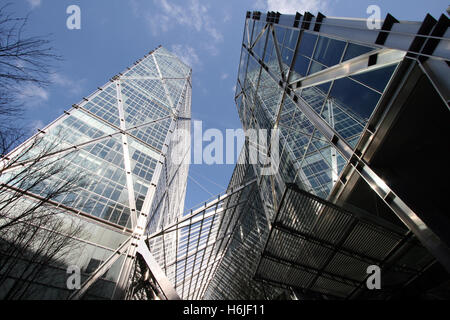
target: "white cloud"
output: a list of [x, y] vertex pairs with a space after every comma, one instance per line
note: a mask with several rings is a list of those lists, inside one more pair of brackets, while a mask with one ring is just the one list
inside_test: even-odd
[[192, 68], [196, 65], [198, 67], [202, 65], [201, 61], [195, 49], [192, 47], [188, 45], [183, 45], [177, 44], [171, 46], [171, 51], [177, 56], [185, 63]]
[[217, 56], [220, 52], [220, 51], [217, 46], [217, 45], [207, 42], [202, 44], [202, 48], [208, 52], [209, 54], [213, 56]]
[[224, 73], [221, 75], [221, 79], [223, 80], [227, 79], [229, 75], [227, 74], [229, 73]]
[[223, 40], [223, 36], [217, 29], [210, 27], [208, 27], [207, 31], [212, 38], [217, 42], [218, 42]]
[[22, 103], [27, 107], [35, 107], [40, 105], [45, 102], [49, 100], [49, 94], [47, 90], [34, 84], [24, 84], [18, 91], [17, 96], [17, 100]]
[[267, 9], [267, 5], [265, 0], [256, 0], [253, 4], [253, 8], [257, 10], [261, 10], [266, 11]]
[[[18, 101], [27, 107], [34, 107], [39, 106], [48, 101], [50, 95], [49, 91], [35, 84], [32, 83], [28, 83], [23, 85], [17, 89], [16, 97]], [[64, 89], [68, 93], [72, 95], [81, 95], [83, 88], [83, 83], [87, 80], [85, 79], [75, 81], [62, 74], [58, 73], [52, 73], [49, 78], [50, 82]]]
[[226, 12], [224, 15], [223, 22], [225, 23], [231, 20], [232, 17], [230, 13]]
[[35, 132], [39, 129], [43, 129], [45, 125], [42, 120], [33, 120], [30, 124], [31, 130]]
[[58, 73], [52, 73], [50, 77], [50, 79], [52, 82], [57, 84], [61, 86], [68, 86], [72, 85], [72, 81], [66, 77]]
[[[190, 28], [198, 32], [205, 31], [214, 41], [218, 42], [223, 40], [223, 36], [214, 26], [213, 19], [208, 14], [208, 7], [200, 3], [200, 0], [190, 0], [187, 4], [182, 6], [171, 3], [169, 0], [154, 0], [155, 7], [151, 13], [147, 14], [146, 19], [152, 31], [153, 35], [166, 32], [173, 26], [178, 25]], [[159, 12], [155, 12], [155, 8], [159, 8]]]
[[129, 0], [129, 5], [135, 17], [139, 17], [141, 12], [140, 9], [140, 7], [137, 1], [135, 0]]
[[255, 5], [259, 9], [263, 11], [277, 11], [283, 14], [294, 14], [297, 12], [303, 13], [309, 11], [314, 14], [321, 10], [325, 9], [327, 5], [327, 0], [267, 0], [265, 4], [262, 0], [258, 0]]
[[41, 0], [27, 0], [27, 1], [31, 7], [31, 9], [33, 9], [40, 6], [41, 4]]
[[70, 94], [77, 95], [81, 93], [83, 88], [82, 83], [84, 83], [85, 79], [80, 80], [76, 81], [73, 80], [64, 75], [57, 73], [52, 73], [50, 76], [50, 81], [55, 84], [64, 88], [67, 89]]

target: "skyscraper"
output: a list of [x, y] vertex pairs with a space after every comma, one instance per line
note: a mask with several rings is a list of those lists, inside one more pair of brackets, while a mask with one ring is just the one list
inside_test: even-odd
[[[16, 212], [26, 212], [32, 204], [45, 202], [46, 210], [61, 211], [63, 224], [36, 226], [32, 220], [14, 226], [21, 240], [24, 225], [43, 232], [33, 239], [25, 237], [19, 244], [34, 243], [34, 248], [20, 247], [21, 256], [16, 259], [9, 249], [13, 239], [3, 232], [0, 244], [6, 258], [0, 273], [1, 288], [7, 297], [22, 294], [15, 283], [27, 281], [45, 298], [89, 298], [168, 299], [384, 299], [409, 296], [419, 297], [438, 296], [448, 291], [450, 263], [446, 190], [437, 186], [436, 181], [447, 180], [448, 172], [432, 151], [442, 150], [448, 137], [449, 63], [448, 18], [444, 15], [437, 20], [428, 14], [422, 22], [400, 21], [388, 14], [381, 24], [381, 29], [371, 28], [364, 19], [330, 18], [323, 15], [248, 12], [245, 21], [235, 98], [238, 114], [248, 137], [226, 191], [206, 201], [185, 215], [181, 214], [188, 167], [182, 160], [189, 155], [190, 93], [190, 69], [163, 48], [159, 48], [90, 96], [9, 155], [0, 179], [9, 193], [0, 193], [0, 206], [9, 202], [20, 206], [6, 206], [9, 221], [15, 222]], [[27, 273], [27, 267], [36, 263], [33, 252], [40, 252], [51, 280]], [[66, 269], [81, 266], [81, 289], [68, 290]], [[69, 247], [71, 254], [57, 256], [37, 248], [42, 243]], [[15, 261], [19, 268], [10, 272], [7, 264]], [[379, 270], [380, 281], [368, 282]], [[34, 173], [48, 172], [43, 179]], [[257, 140], [248, 133], [258, 132]], [[65, 185], [76, 187], [72, 193]]]
[[[44, 206], [44, 213], [24, 216], [9, 228], [2, 229], [2, 255], [0, 271], [2, 279], [0, 297], [76, 299], [84, 298], [107, 299], [139, 298], [156, 292], [162, 299], [167, 292], [157, 289], [165, 279], [156, 262], [175, 254], [166, 248], [176, 247], [175, 237], [165, 239], [166, 252], [158, 251], [158, 244], [153, 244], [151, 254], [142, 237], [176, 220], [182, 213], [189, 165], [182, 160], [190, 155], [191, 69], [174, 55], [160, 46], [87, 97], [13, 151], [4, 159], [1, 178], [3, 184], [2, 201], [8, 200], [10, 205], [2, 208], [2, 227], [31, 208], [37, 212]], [[35, 247], [49, 246], [47, 239], [61, 237], [59, 252], [46, 259], [35, 256], [44, 254]], [[145, 274], [149, 269], [152, 276], [145, 281], [147, 286], [156, 288], [149, 291], [135, 281], [137, 273]], [[59, 221], [56, 228], [42, 223], [41, 216], [49, 212]], [[28, 243], [15, 241], [23, 230], [28, 234], [34, 231], [38, 236], [28, 239]], [[69, 284], [67, 278], [78, 270], [82, 273], [78, 287], [73, 277]], [[44, 267], [30, 273], [25, 271], [35, 269], [44, 260]], [[61, 191], [61, 186], [70, 185], [73, 189]]]
[[[206, 293], [206, 297], [264, 297], [264, 285], [290, 289], [306, 297], [326, 295], [337, 298], [390, 297], [405, 293], [402, 287], [430, 281], [422, 290], [433, 290], [435, 274], [449, 286], [450, 254], [448, 236], [449, 223], [443, 191], [425, 187], [442, 178], [440, 168], [432, 169], [431, 159], [424, 154], [431, 148], [445, 142], [448, 135], [449, 112], [448, 107], [449, 78], [448, 19], [444, 14], [437, 20], [427, 14], [423, 22], [400, 22], [388, 13], [379, 30], [370, 28], [364, 19], [327, 18], [323, 14], [283, 15], [273, 12], [265, 14], [248, 12], [246, 16], [236, 93], [236, 105], [244, 128], [279, 129], [279, 149], [269, 148], [269, 154], [279, 153], [279, 171], [274, 175], [261, 175], [262, 165], [253, 166], [265, 215], [259, 213], [260, 226], [254, 221], [242, 223], [244, 231], [235, 241], [235, 248], [228, 251]], [[367, 268], [372, 265], [382, 268], [382, 290], [368, 290], [366, 286]], [[234, 254], [249, 258], [249, 268], [241, 273], [242, 268]], [[237, 272], [227, 282], [221, 278], [234, 267]], [[247, 288], [250, 271], [256, 289]]]
[[[184, 261], [178, 261], [179, 277], [175, 287], [184, 298], [205, 299], [264, 299], [268, 298], [339, 299], [361, 298], [382, 299], [409, 296], [437, 296], [449, 288], [450, 253], [449, 228], [445, 190], [438, 187], [435, 182], [448, 180], [448, 172], [430, 154], [441, 149], [448, 139], [449, 99], [448, 65], [450, 57], [447, 16], [443, 15], [437, 20], [427, 14], [423, 22], [399, 21], [389, 14], [381, 23], [381, 29], [370, 28], [365, 19], [329, 18], [320, 13], [316, 16], [310, 13], [291, 15], [275, 13], [248, 12], [245, 21], [235, 99], [238, 113], [244, 129], [266, 130], [265, 140], [247, 141], [231, 179], [227, 192], [184, 217], [178, 224], [184, 235], [183, 250]], [[278, 170], [273, 174], [265, 174], [266, 163], [250, 161], [253, 152], [273, 161], [279, 156]], [[368, 288], [367, 281], [377, 267], [381, 272], [381, 289]], [[279, 132], [279, 143], [273, 143], [270, 133]], [[173, 225], [152, 237], [178, 229]]]

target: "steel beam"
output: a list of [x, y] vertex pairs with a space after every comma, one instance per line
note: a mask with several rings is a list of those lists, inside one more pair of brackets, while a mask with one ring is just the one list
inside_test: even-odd
[[109, 270], [109, 269], [128, 248], [131, 241], [132, 237], [129, 237], [125, 242], [121, 244], [117, 250], [111, 255], [97, 268], [95, 272], [91, 274], [87, 280], [83, 283], [81, 287], [70, 295], [68, 299], [71, 300], [78, 300], [83, 296], [93, 283], [95, 283], [103, 274]]
[[181, 300], [174, 288], [172, 284], [168, 279], [163, 271], [150, 252], [145, 241], [141, 239], [138, 245], [137, 251], [143, 258], [147, 265], [155, 280], [158, 284], [167, 300]]
[[[321, 117], [315, 112], [309, 104], [300, 97], [296, 95], [294, 91], [288, 90], [287, 86], [284, 84], [279, 87], [287, 92], [286, 93], [309, 120], [339, 152], [356, 170], [359, 174], [380, 197], [410, 230], [412, 230], [427, 249], [450, 271], [450, 249], [442, 241], [419, 217], [391, 188], [387, 185], [385, 181], [372, 170], [368, 164], [355, 153], [350, 145]], [[277, 82], [280, 81], [268, 70], [268, 74]], [[250, 53], [252, 49], [247, 49]]]
[[[299, 79], [289, 84], [293, 88], [305, 88], [322, 84], [334, 80], [349, 76], [371, 71], [398, 63], [403, 60], [406, 52], [390, 49], [382, 49], [377, 51], [367, 53], [333, 66]], [[376, 55], [376, 62], [371, 65], [371, 60], [373, 55]]]

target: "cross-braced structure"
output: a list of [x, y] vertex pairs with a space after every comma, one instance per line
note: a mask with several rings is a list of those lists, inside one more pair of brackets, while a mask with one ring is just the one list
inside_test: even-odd
[[[267, 150], [267, 157], [279, 154], [279, 171], [272, 175], [262, 174], [264, 163], [249, 165], [256, 178], [259, 197], [251, 202], [261, 217], [242, 221], [241, 234], [234, 237], [205, 293], [204, 298], [253, 298], [276, 297], [277, 293], [257, 284], [270, 285], [287, 290], [283, 296], [291, 294], [309, 298], [323, 297], [342, 298], [386, 298], [404, 293], [403, 288], [425, 282], [438, 274], [443, 282], [449, 281], [450, 260], [449, 221], [446, 214], [445, 193], [425, 187], [442, 176], [441, 169], [433, 170], [425, 151], [432, 145], [445, 144], [449, 119], [449, 98], [448, 65], [450, 56], [448, 31], [449, 19], [444, 14], [437, 20], [427, 14], [423, 22], [402, 22], [387, 14], [380, 30], [368, 28], [364, 19], [343, 19], [310, 14], [282, 15], [278, 13], [248, 12], [246, 16], [235, 99], [240, 119], [245, 130], [254, 129], [278, 129], [280, 142], [272, 145], [260, 142], [263, 146], [248, 145], [249, 149]], [[384, 290], [367, 290], [365, 283], [367, 267], [373, 263], [384, 269]]]
[[[235, 100], [244, 130], [264, 129], [271, 133], [262, 137], [270, 141], [246, 141], [226, 192], [181, 215], [188, 167], [182, 160], [189, 156], [190, 69], [165, 49], [159, 48], [116, 77], [38, 134], [39, 143], [29, 140], [8, 156], [1, 178], [4, 186], [16, 194], [22, 189], [4, 182], [17, 171], [36, 162], [61, 161], [71, 172], [88, 171], [87, 182], [76, 191], [48, 199], [48, 186], [58, 185], [59, 174], [21, 194], [25, 203], [40, 199], [64, 213], [63, 220], [78, 218], [89, 235], [72, 236], [81, 246], [78, 254], [52, 264], [53, 275], [65, 273], [67, 265], [82, 265], [83, 279], [80, 290], [68, 292], [61, 280], [54, 278], [52, 284], [34, 280], [33, 285], [65, 298], [192, 299], [334, 299], [403, 297], [410, 288], [416, 297], [434, 293], [438, 284], [449, 285], [450, 243], [445, 190], [429, 187], [448, 173], [430, 162], [429, 151], [441, 149], [448, 139], [450, 87], [448, 74], [449, 50], [448, 18], [444, 15], [437, 20], [427, 14], [423, 22], [402, 22], [387, 14], [380, 30], [367, 28], [365, 20], [332, 18], [322, 15], [248, 12], [245, 21]], [[371, 264], [382, 268], [382, 290], [370, 290], [366, 287], [367, 269]], [[267, 175], [267, 161], [249, 161], [256, 154], [273, 161], [280, 155], [275, 171]], [[42, 154], [40, 146], [54, 143], [51, 152]], [[273, 136], [279, 136], [279, 143], [272, 143]]]
[[[211, 277], [200, 276], [210, 282], [195, 295], [189, 292], [184, 297], [214, 299], [268, 299], [297, 297], [311, 299], [389, 298], [407, 294], [409, 288], [416, 296], [428, 294], [441, 282], [449, 284], [450, 257], [445, 193], [428, 187], [441, 178], [442, 170], [434, 169], [426, 155], [430, 147], [446, 143], [449, 119], [449, 96], [448, 69], [449, 57], [448, 18], [443, 14], [438, 21], [428, 14], [423, 22], [398, 21], [388, 13], [380, 30], [369, 29], [363, 19], [329, 18], [320, 13], [316, 16], [310, 14], [283, 15], [273, 12], [248, 12], [245, 22], [235, 99], [240, 119], [245, 130], [254, 129], [279, 129], [280, 144], [247, 143], [243, 155], [255, 149], [266, 154], [266, 159], [275, 159], [270, 155], [279, 154], [279, 170], [273, 175], [262, 174], [266, 163], [240, 162], [233, 175], [231, 186], [241, 185], [254, 180], [251, 193], [243, 193], [245, 206], [237, 207], [235, 226], [226, 247], [217, 254], [222, 257]], [[382, 268], [382, 290], [370, 290], [366, 287], [367, 269], [371, 264]], [[188, 267], [202, 270], [205, 259], [194, 251], [187, 257]], [[188, 244], [202, 238], [202, 232], [193, 227], [185, 231]], [[177, 288], [189, 286], [191, 280], [187, 277], [177, 281]], [[203, 220], [199, 217], [195, 226], [201, 225]]]
[[[64, 224], [75, 223], [81, 226], [82, 233], [71, 236], [71, 241], [77, 244], [57, 261], [50, 261], [45, 269], [52, 276], [44, 280], [36, 277], [31, 284], [36, 294], [30, 298], [88, 298], [117, 299], [138, 297], [144, 289], [146, 297], [177, 298], [176, 293], [167, 286], [167, 280], [156, 261], [173, 256], [177, 246], [175, 237], [165, 237], [166, 251], [160, 253], [156, 247], [151, 254], [143, 241], [145, 233], [152, 233], [173, 222], [182, 214], [188, 170], [187, 161], [190, 155], [191, 69], [174, 55], [162, 47], [158, 47], [125, 71], [114, 76], [110, 81], [67, 111], [60, 117], [13, 151], [3, 161], [3, 168], [1, 173], [2, 187], [20, 193], [22, 189], [16, 187], [14, 175], [39, 162], [64, 166], [63, 173], [52, 175], [38, 183], [28, 192], [22, 194], [21, 203], [44, 198], [48, 189], [59, 183], [64, 184], [66, 178], [83, 172], [83, 183], [75, 189], [45, 199], [45, 204], [54, 208], [54, 213]], [[66, 268], [74, 265], [81, 270], [81, 285], [79, 289], [69, 290], [66, 284]], [[3, 264], [0, 273], [14, 287], [15, 272], [5, 273], [6, 268]], [[132, 276], [137, 273], [143, 274], [137, 283]], [[0, 291], [0, 296], [9, 290], [6, 284]], [[24, 258], [20, 266], [34, 263]], [[2, 214], [1, 220], [13, 219], [13, 214], [8, 217]], [[16, 211], [21, 210], [21, 206], [16, 206]]]

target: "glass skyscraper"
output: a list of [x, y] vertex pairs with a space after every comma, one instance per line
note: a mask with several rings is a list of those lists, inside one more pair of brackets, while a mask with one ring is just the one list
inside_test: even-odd
[[[238, 113], [244, 130], [266, 130], [265, 140], [247, 140], [226, 192], [195, 210], [167, 229], [149, 236], [157, 240], [180, 229], [182, 237], [177, 250], [175, 288], [183, 299], [384, 299], [409, 296], [439, 296], [439, 284], [448, 287], [450, 269], [448, 231], [450, 226], [446, 208], [444, 191], [432, 186], [442, 178], [442, 166], [434, 165], [430, 152], [446, 144], [449, 120], [448, 103], [449, 96], [448, 69], [449, 53], [448, 18], [443, 14], [438, 21], [428, 14], [422, 22], [400, 21], [388, 14], [381, 24], [381, 29], [370, 29], [364, 19], [329, 18], [320, 13], [316, 16], [310, 13], [291, 15], [275, 13], [248, 12], [245, 21], [235, 99]], [[381, 290], [369, 290], [366, 284], [371, 266], [381, 268]], [[266, 161], [250, 161], [252, 154], [265, 154], [262, 160], [274, 160], [279, 154], [279, 167], [274, 174], [265, 174]], [[278, 129], [279, 143], [273, 143], [271, 136]]]
[[[446, 193], [436, 182], [449, 180], [442, 157], [433, 155], [445, 145], [448, 138], [450, 88], [448, 69], [450, 59], [448, 19], [444, 14], [437, 20], [427, 14], [423, 22], [399, 21], [388, 13], [378, 29], [369, 28], [365, 19], [335, 18], [310, 14], [282, 15], [275, 12], [246, 12], [235, 96], [237, 111], [247, 137], [226, 191], [182, 215], [188, 169], [187, 159], [190, 153], [191, 69], [161, 46], [78, 104], [8, 156], [1, 178], [9, 193], [0, 193], [0, 203], [10, 214], [6, 220], [14, 222], [17, 212], [25, 212], [37, 202], [62, 213], [63, 224], [54, 229], [45, 225], [33, 228], [42, 232], [35, 246], [49, 243], [47, 233], [56, 235], [51, 239], [71, 238], [63, 244], [70, 248], [70, 254], [55, 256], [46, 264], [51, 280], [27, 276], [27, 266], [37, 264], [28, 258], [40, 248], [24, 248], [22, 256], [15, 258], [10, 249], [12, 241], [7, 235], [21, 235], [22, 226], [12, 223], [17, 232], [0, 234], [4, 260], [0, 269], [1, 295], [16, 297], [21, 293], [14, 283], [29, 281], [41, 298], [186, 299], [384, 299], [408, 297], [440, 297], [450, 285], [450, 243]], [[72, 291], [67, 288], [69, 266], [80, 266], [82, 275], [81, 287]], [[381, 269], [381, 289], [371, 290], [366, 284], [373, 266]], [[47, 169], [52, 173], [42, 179], [34, 175]], [[16, 272], [7, 267], [18, 259]], [[272, 163], [276, 170], [267, 175], [267, 169]], [[71, 192], [63, 187], [72, 184], [77, 187]], [[264, 133], [254, 140], [251, 131]], [[80, 227], [73, 233], [72, 224]]]
[[[145, 287], [136, 288], [135, 273], [148, 271], [148, 260], [159, 261], [174, 254], [168, 248], [177, 246], [174, 237], [165, 239], [166, 252], [158, 251], [158, 244], [153, 244], [151, 255], [143, 241], [144, 234], [153, 232], [174, 221], [182, 214], [187, 182], [188, 164], [183, 159], [190, 157], [191, 69], [172, 53], [160, 46], [81, 101], [8, 155], [1, 178], [11, 193], [2, 193], [3, 204], [7, 199], [14, 208], [1, 208], [10, 215], [2, 215], [2, 227], [32, 206], [34, 202], [43, 203], [61, 222], [56, 229], [44, 224], [34, 232], [40, 237], [28, 240], [38, 246], [45, 246], [44, 240], [57, 233], [63, 240], [60, 252], [68, 251], [48, 259], [38, 275], [27, 275], [23, 270], [32, 270], [41, 259], [32, 259], [35, 249], [33, 245], [18, 249], [15, 239], [26, 224], [40, 223], [40, 218], [24, 220], [8, 229], [2, 229], [2, 255], [0, 272], [2, 279], [0, 297], [42, 298], [53, 299], [81, 298], [110, 299], [136, 298], [146, 294]], [[80, 287], [69, 290], [66, 281], [71, 274], [66, 271], [70, 267], [81, 270]], [[74, 177], [79, 177], [71, 190], [54, 193], [55, 186], [64, 186]], [[152, 270], [154, 291], [158, 293], [158, 271]], [[34, 178], [33, 174], [45, 174], [46, 170], [55, 170], [43, 179]], [[30, 176], [25, 184], [19, 182], [24, 172]], [[8, 250], [15, 244], [17, 249], [8, 257]], [[15, 199], [13, 193], [22, 191], [20, 199]], [[77, 232], [70, 234], [71, 227], [76, 225]], [[22, 284], [26, 282], [32, 283], [28, 287]], [[27, 287], [22, 293], [20, 287]]]
[[[445, 144], [449, 120], [448, 103], [449, 93], [448, 72], [449, 51], [448, 20], [444, 13], [438, 21], [428, 14], [422, 22], [399, 21], [388, 13], [379, 30], [369, 28], [365, 19], [326, 18], [321, 12], [316, 16], [310, 13], [291, 15], [275, 13], [248, 12], [246, 17], [235, 98], [238, 112], [244, 129], [279, 129], [279, 145], [266, 141], [247, 144], [243, 153], [256, 149], [267, 154], [269, 158], [276, 152], [279, 156], [279, 171], [273, 175], [262, 174], [264, 163], [237, 166], [230, 185], [241, 184], [256, 178], [254, 189], [259, 195], [252, 194], [244, 207], [223, 258], [203, 297], [216, 299], [265, 298], [386, 298], [404, 295], [420, 281], [439, 275], [443, 283], [449, 283], [450, 255], [447, 232], [450, 225], [446, 214], [445, 195], [439, 191], [428, 191], [427, 185], [433, 180], [440, 180], [440, 170], [427, 170], [432, 164], [424, 153], [432, 145]], [[382, 269], [382, 290], [370, 290], [366, 287], [367, 271], [372, 264]], [[239, 174], [243, 169], [248, 177]], [[431, 285], [423, 291], [433, 290]]]

